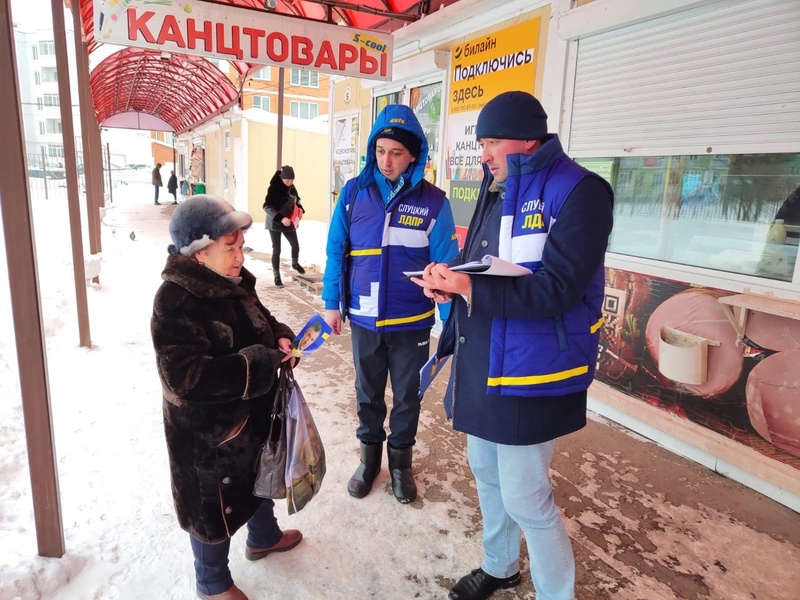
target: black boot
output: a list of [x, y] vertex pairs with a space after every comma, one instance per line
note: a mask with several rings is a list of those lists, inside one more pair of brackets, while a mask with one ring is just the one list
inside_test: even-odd
[[276, 287], [281, 288], [283, 287], [283, 285], [280, 274], [275, 274], [274, 278], [274, 282]]
[[304, 274], [305, 273], [305, 269], [297, 262], [293, 262], [292, 264], [292, 268], [300, 274]]
[[412, 472], [412, 459], [413, 447], [398, 449], [387, 445], [388, 461], [392, 484], [393, 493], [398, 501], [402, 503], [411, 503], [416, 497], [417, 491]]
[[350, 495], [356, 498], [364, 498], [371, 490], [374, 480], [380, 471], [382, 454], [382, 443], [368, 444], [361, 442], [360, 447], [361, 456], [360, 463], [352, 477], [348, 483], [348, 491]]

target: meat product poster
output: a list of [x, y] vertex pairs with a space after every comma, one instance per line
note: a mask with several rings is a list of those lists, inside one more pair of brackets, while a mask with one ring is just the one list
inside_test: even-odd
[[[794, 360], [800, 353], [800, 321], [752, 312], [748, 316], [745, 345], [736, 346], [736, 334], [717, 299], [730, 292], [608, 268], [606, 272], [603, 327], [600, 338], [596, 379], [635, 398], [692, 421], [800, 470], [800, 359]], [[715, 341], [720, 345], [708, 347], [706, 380], [700, 384], [687, 384], [667, 378], [659, 370], [659, 341], [663, 326]]]

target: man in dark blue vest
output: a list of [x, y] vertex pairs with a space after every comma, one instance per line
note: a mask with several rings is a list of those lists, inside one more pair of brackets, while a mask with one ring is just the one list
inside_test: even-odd
[[586, 422], [587, 390], [594, 376], [604, 292], [604, 256], [613, 221], [613, 192], [606, 181], [566, 157], [557, 135], [547, 134], [547, 115], [537, 99], [525, 91], [503, 92], [483, 106], [475, 126], [484, 170], [483, 185], [458, 264], [493, 255], [531, 269], [531, 274], [518, 277], [471, 275], [452, 271], [447, 265], [430, 263], [415, 281], [437, 302], [452, 300], [452, 309], [439, 343], [438, 356], [454, 355], [444, 405], [455, 429], [467, 434], [467, 449], [482, 512], [484, 557], [479, 567], [460, 579], [450, 592], [450, 600], [482, 600], [498, 589], [515, 587], [520, 581], [520, 535], [524, 532], [537, 600], [573, 600], [576, 568], [570, 541], [554, 500], [548, 472], [554, 450], [554, 439], [582, 428]]

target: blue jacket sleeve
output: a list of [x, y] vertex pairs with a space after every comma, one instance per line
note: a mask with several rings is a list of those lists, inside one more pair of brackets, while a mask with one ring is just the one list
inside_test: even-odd
[[444, 198], [444, 203], [432, 230], [429, 240], [430, 258], [431, 262], [444, 263], [448, 263], [457, 257], [459, 253], [455, 225], [451, 207], [448, 199]]
[[326, 251], [327, 258], [323, 278], [323, 285], [322, 298], [326, 309], [340, 309], [341, 294], [340, 283], [344, 244], [348, 236], [347, 214], [345, 210], [345, 205], [350, 197], [351, 185], [356, 185], [354, 180], [350, 180], [350, 185], [344, 185], [339, 195], [339, 200], [335, 206], [328, 232]]
[[[458, 244], [454, 219], [449, 201], [446, 197], [442, 208], [431, 232], [429, 242], [430, 254], [430, 258], [432, 262], [448, 263], [456, 258], [459, 253]], [[447, 320], [450, 312], [451, 302], [443, 304], [438, 304], [439, 314], [440, 318], [443, 322]]]

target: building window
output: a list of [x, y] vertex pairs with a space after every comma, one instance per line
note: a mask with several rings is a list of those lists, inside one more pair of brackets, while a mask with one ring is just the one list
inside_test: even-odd
[[612, 184], [615, 193], [614, 226], [610, 241], [609, 252], [784, 281], [792, 281], [800, 239], [800, 153], [790, 154], [772, 154], [580, 158], [576, 161], [599, 174]]
[[253, 103], [253, 107], [269, 112], [270, 110], [270, 97], [266, 96], [252, 96]]
[[231, 138], [231, 132], [227, 129], [224, 133], [224, 149], [226, 150], [230, 150], [230, 146], [231, 146], [230, 142]]
[[291, 116], [306, 119], [312, 119], [318, 116], [318, 105], [315, 103], [292, 101], [290, 104], [290, 112]]
[[60, 106], [59, 98], [59, 94], [44, 94], [44, 105], [50, 107], [56, 107]]
[[33, 46], [31, 47], [33, 56], [33, 60], [37, 60], [38, 58], [38, 50], [37, 46]]
[[54, 41], [51, 40], [47, 41], [39, 41], [39, 52], [42, 56], [51, 55], [55, 55], [55, 46]]
[[41, 76], [39, 71], [35, 71], [37, 72], [34, 72], [35, 85], [40, 85], [41, 83]]
[[271, 67], [267, 66], [252, 75], [252, 80], [267, 81], [271, 81]]
[[44, 83], [57, 83], [58, 79], [57, 78], [57, 70], [54, 68], [44, 68], [41, 72], [41, 81]]
[[46, 119], [46, 133], [54, 133], [58, 134], [62, 133], [62, 124], [60, 119]]
[[43, 121], [39, 121], [38, 123], [39, 127], [39, 132], [42, 136], [43, 135], [46, 133], [45, 124]]
[[63, 158], [64, 154], [63, 145], [59, 144], [51, 144], [47, 146], [47, 156], [55, 158]]
[[315, 72], [305, 71], [307, 70], [291, 69], [291, 84], [304, 87], [312, 87], [319, 88], [319, 74]]
[[38, 110], [42, 110], [43, 108], [43, 100], [41, 97], [37, 97], [37, 106]]

